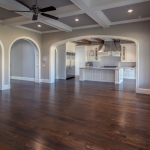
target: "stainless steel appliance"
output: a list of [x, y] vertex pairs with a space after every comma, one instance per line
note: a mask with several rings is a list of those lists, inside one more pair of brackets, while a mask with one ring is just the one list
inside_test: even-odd
[[105, 66], [102, 68], [117, 68], [117, 66]]
[[66, 79], [76, 78], [75, 77], [75, 53], [69, 52], [67, 52], [66, 55]]

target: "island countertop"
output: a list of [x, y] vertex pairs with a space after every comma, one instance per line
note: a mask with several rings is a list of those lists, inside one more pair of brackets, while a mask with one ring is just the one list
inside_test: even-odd
[[117, 68], [113, 67], [112, 68], [110, 67], [111, 68], [97, 67], [81, 67], [80, 69], [80, 73], [79, 80], [82, 81], [86, 81], [84, 80], [91, 81], [107, 82], [112, 82], [116, 84], [121, 84], [123, 81], [123, 68], [121, 67], [115, 67]]
[[92, 70], [90, 69], [99, 70], [119, 70], [124, 68], [121, 67], [111, 68], [97, 67], [82, 67], [79, 69], [87, 69]]

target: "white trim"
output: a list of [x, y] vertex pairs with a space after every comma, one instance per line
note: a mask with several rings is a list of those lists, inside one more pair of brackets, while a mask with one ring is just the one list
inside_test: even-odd
[[123, 24], [137, 22], [150, 20], [150, 17], [145, 17], [147, 18], [142, 18], [138, 19], [140, 18], [137, 19], [127, 20], [115, 22], [111, 22], [111, 25]]
[[26, 30], [38, 33], [42, 34], [42, 32], [40, 32], [40, 31], [29, 28], [22, 26], [16, 26], [16, 27]]
[[136, 89], [136, 93], [145, 94], [150, 95], [150, 89], [146, 89], [138, 88]]
[[93, 11], [102, 10], [114, 8], [123, 6], [130, 5], [138, 3], [146, 2], [150, 0], [125, 0], [121, 1], [119, 0], [115, 0], [111, 1], [113, 0], [106, 2], [102, 2], [99, 0], [97, 0], [96, 4], [95, 1], [91, 1], [90, 7]]
[[9, 90], [10, 89], [10, 85], [4, 85], [4, 90]]
[[[10, 57], [11, 49], [14, 43], [19, 40], [23, 39], [28, 41], [34, 45], [35, 45], [36, 49], [37, 47], [38, 56], [38, 82], [37, 80], [35, 81], [40, 83], [41, 75], [41, 53], [40, 48], [36, 42], [32, 39], [28, 37], [20, 37], [16, 39], [11, 43], [10, 47], [9, 45], [9, 49], [8, 56], [9, 54], [8, 61], [8, 81], [10, 86]], [[35, 69], [37, 66], [37, 65], [35, 65]], [[36, 57], [36, 52], [35, 55]]]
[[49, 80], [50, 79], [41, 79], [41, 83], [50, 83]]
[[77, 5], [72, 4], [70, 5], [68, 5], [57, 8], [57, 9], [58, 10], [54, 11], [47, 12], [48, 14], [56, 16], [60, 18], [72, 16], [82, 14], [84, 14], [84, 11], [80, 10], [79, 7], [75, 6]]
[[31, 81], [34, 81], [35, 83], [35, 78], [22, 77], [15, 76], [11, 76], [10, 78], [16, 80]]
[[[98, 24], [94, 24], [94, 25], [83, 26], [77, 27], [72, 28], [72, 30], [76, 30], [89, 28], [102, 27]], [[63, 31], [60, 30], [53, 30], [49, 31], [45, 31], [41, 33], [43, 34], [48, 33], [61, 32]]]
[[105, 19], [102, 17], [100, 16], [102, 15], [97, 14], [93, 11], [92, 10], [88, 5], [86, 5], [84, 1], [80, 0], [70, 0], [76, 5], [88, 15], [100, 25], [104, 28], [110, 27], [108, 26], [110, 25], [106, 23], [109, 23], [105, 20], [107, 19]]
[[68, 42], [68, 41], [72, 42], [73, 41], [77, 41], [83, 39], [90, 38], [88, 37], [95, 38], [107, 38], [118, 39], [127, 40], [135, 42], [136, 46], [136, 53], [137, 51], [136, 60], [137, 65], [136, 70], [136, 79], [137, 77], [136, 84], [136, 88], [140, 87], [139, 86], [139, 44], [137, 40], [129, 37], [116, 36], [110, 35], [87, 35], [89, 36], [84, 36], [76, 37], [72, 38], [57, 42], [51, 45], [49, 51], [49, 59], [50, 57], [49, 62], [50, 67], [49, 72], [49, 81], [50, 83], [54, 83], [55, 81], [55, 71], [54, 67], [55, 61], [54, 53], [57, 46]]
[[42, 34], [49, 33], [62, 32], [64, 31], [58, 30], [49, 30], [51, 31], [46, 31], [42, 32]]
[[1, 54], [2, 54], [1, 57], [1, 68], [2, 66], [1, 71], [2, 74], [1, 77], [0, 81], [1, 80], [0, 90], [4, 90], [5, 89], [4, 82], [5, 78], [4, 73], [5, 69], [3, 68], [5, 67], [4, 64], [4, 46], [2, 42], [1, 41], [0, 39]]
[[73, 30], [76, 30], [89, 28], [102, 27], [98, 24], [96, 24], [94, 25], [82, 26], [78, 27], [74, 27]]
[[9, 26], [19, 26], [27, 24], [29, 24], [34, 23], [39, 21], [34, 21], [28, 18], [23, 16], [18, 16], [20, 17], [9, 18], [11, 19], [5, 19], [3, 22], [4, 25]]

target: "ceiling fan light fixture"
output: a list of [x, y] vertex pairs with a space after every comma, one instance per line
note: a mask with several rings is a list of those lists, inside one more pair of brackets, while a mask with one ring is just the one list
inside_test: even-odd
[[33, 16], [32, 20], [34, 21], [38, 20], [38, 14], [33, 14]]

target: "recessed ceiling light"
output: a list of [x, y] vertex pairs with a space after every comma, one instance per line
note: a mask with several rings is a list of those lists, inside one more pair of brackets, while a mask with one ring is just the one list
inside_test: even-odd
[[134, 11], [131, 9], [128, 10], [129, 14], [130, 13]]
[[38, 25], [39, 29], [41, 26], [42, 25]]
[[80, 20], [77, 18], [74, 20], [77, 22]]

